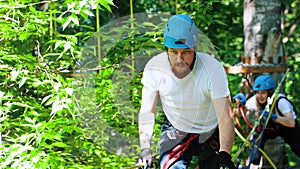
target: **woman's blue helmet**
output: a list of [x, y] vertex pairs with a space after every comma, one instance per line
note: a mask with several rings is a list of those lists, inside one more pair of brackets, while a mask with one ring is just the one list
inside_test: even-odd
[[166, 24], [164, 28], [164, 45], [169, 48], [191, 48], [197, 45], [198, 37], [198, 30], [194, 22], [188, 15], [184, 14], [178, 14], [171, 17]]
[[254, 91], [263, 90], [269, 90], [274, 89], [275, 91], [276, 86], [275, 81], [273, 79], [270, 75], [261, 75], [257, 77], [254, 82], [253, 89]]

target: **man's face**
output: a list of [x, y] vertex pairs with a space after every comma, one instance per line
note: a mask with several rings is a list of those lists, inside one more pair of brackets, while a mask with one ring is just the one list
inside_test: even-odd
[[168, 55], [172, 70], [175, 75], [179, 78], [183, 78], [187, 75], [188, 75], [192, 68], [194, 63], [194, 56], [195, 58], [194, 48], [182, 48], [176, 49], [172, 48], [168, 48]]

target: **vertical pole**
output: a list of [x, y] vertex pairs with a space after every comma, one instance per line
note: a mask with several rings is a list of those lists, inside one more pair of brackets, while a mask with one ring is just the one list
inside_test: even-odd
[[[133, 0], [130, 0], [130, 12], [131, 26], [131, 30], [135, 29], [134, 28], [134, 24], [133, 21], [134, 23], [133, 18], [134, 20], [133, 11]], [[135, 62], [134, 64], [134, 49], [135, 48], [131, 47], [131, 57], [132, 61], [131, 59], [131, 65], [134, 70]], [[131, 35], [132, 40], [134, 38], [132, 32]], [[133, 69], [133, 73], [134, 71]]]
[[[102, 60], [101, 55], [101, 48], [100, 33], [100, 21], [99, 10], [100, 9], [96, 8], [96, 27], [98, 35], [97, 40], [97, 54], [98, 58], [100, 68], [101, 66], [101, 58]], [[101, 72], [101, 68], [99, 71], [99, 75]]]
[[[131, 78], [134, 77], [135, 66], [135, 62], [134, 49], [135, 48], [131, 47], [131, 65], [132, 67]], [[133, 31], [134, 27], [134, 22], [133, 18], [134, 20], [133, 9], [133, 0], [130, 0], [130, 11], [131, 27], [131, 31]], [[134, 125], [135, 121], [135, 115], [133, 111], [132, 116], [132, 120], [131, 124]], [[134, 38], [133, 33], [133, 32], [131, 32], [130, 35], [133, 41], [133, 39]], [[131, 99], [134, 99], [134, 97], [133, 95]], [[132, 44], [133, 42], [132, 40]]]
[[[0, 130], [0, 147], [2, 147], [2, 133]], [[0, 152], [0, 159], [2, 155], [5, 155], [3, 153], [5, 152], [1, 151]], [[0, 105], [2, 108], [2, 99], [0, 99]], [[4, 116], [4, 113], [3, 115], [1, 112], [0, 117]], [[0, 120], [0, 126], [2, 124], [2, 120]], [[4, 96], [4, 92], [3, 95], [1, 96]], [[4, 119], [4, 118], [3, 117], [3, 119]]]
[[[97, 50], [93, 52], [95, 52], [98, 59], [98, 65], [100, 68], [98, 74], [99, 72], [100, 79], [101, 77], [101, 58], [102, 60], [101, 55], [101, 41], [100, 37], [101, 39], [100, 28], [100, 15], [98, 6], [97, 5], [96, 12], [96, 31], [98, 36], [97, 37], [97, 44], [95, 45], [96, 49]], [[102, 127], [100, 132], [101, 134], [100, 144], [100, 148], [105, 150], [105, 131], [106, 127]], [[101, 159], [100, 163], [103, 165], [103, 161]], [[107, 123], [103, 122], [103, 126], [105, 126], [104, 124], [106, 124]]]
[[[53, 5], [52, 1], [48, 2], [51, 4], [49, 4], [50, 8], [49, 10], [50, 14], [50, 26], [49, 24], [50, 30], [50, 41], [53, 40]], [[53, 48], [51, 43], [50, 50], [51, 54], [53, 52]]]

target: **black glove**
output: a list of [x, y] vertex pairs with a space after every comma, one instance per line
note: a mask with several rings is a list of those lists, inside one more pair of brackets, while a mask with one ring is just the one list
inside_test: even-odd
[[147, 165], [147, 167], [152, 167], [152, 160], [153, 158], [152, 153], [150, 149], [151, 148], [144, 148], [146, 149], [142, 149], [138, 159], [137, 162], [137, 164], [141, 164], [146, 163]]
[[226, 153], [228, 152], [222, 151], [220, 152], [219, 152], [216, 158], [217, 166], [218, 164], [218, 169], [235, 169], [234, 163], [231, 161], [231, 157], [230, 154]]

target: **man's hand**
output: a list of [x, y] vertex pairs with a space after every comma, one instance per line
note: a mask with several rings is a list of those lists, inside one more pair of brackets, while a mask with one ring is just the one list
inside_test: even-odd
[[[263, 111], [265, 110], [260, 110], [259, 113], [260, 117], [263, 112], [264, 112], [264, 118], [264, 119], [268, 119], [266, 118], [268, 117], [270, 112], [266, 111], [265, 112]], [[270, 117], [274, 120], [276, 120], [278, 117], [278, 115], [271, 112], [271, 116]]]
[[218, 169], [235, 169], [234, 163], [231, 161], [231, 157], [230, 154], [226, 153], [228, 152], [222, 151], [220, 152], [219, 152], [216, 158], [217, 166], [218, 164]]
[[142, 150], [137, 161], [137, 164], [147, 164], [148, 167], [151, 167], [152, 165], [152, 160], [153, 158], [152, 153], [150, 149], [151, 148], [144, 148], [146, 149], [142, 149]]
[[244, 94], [240, 93], [236, 94], [233, 98], [235, 100], [239, 99], [240, 101], [239, 102], [244, 105], [246, 102], [246, 98]]

